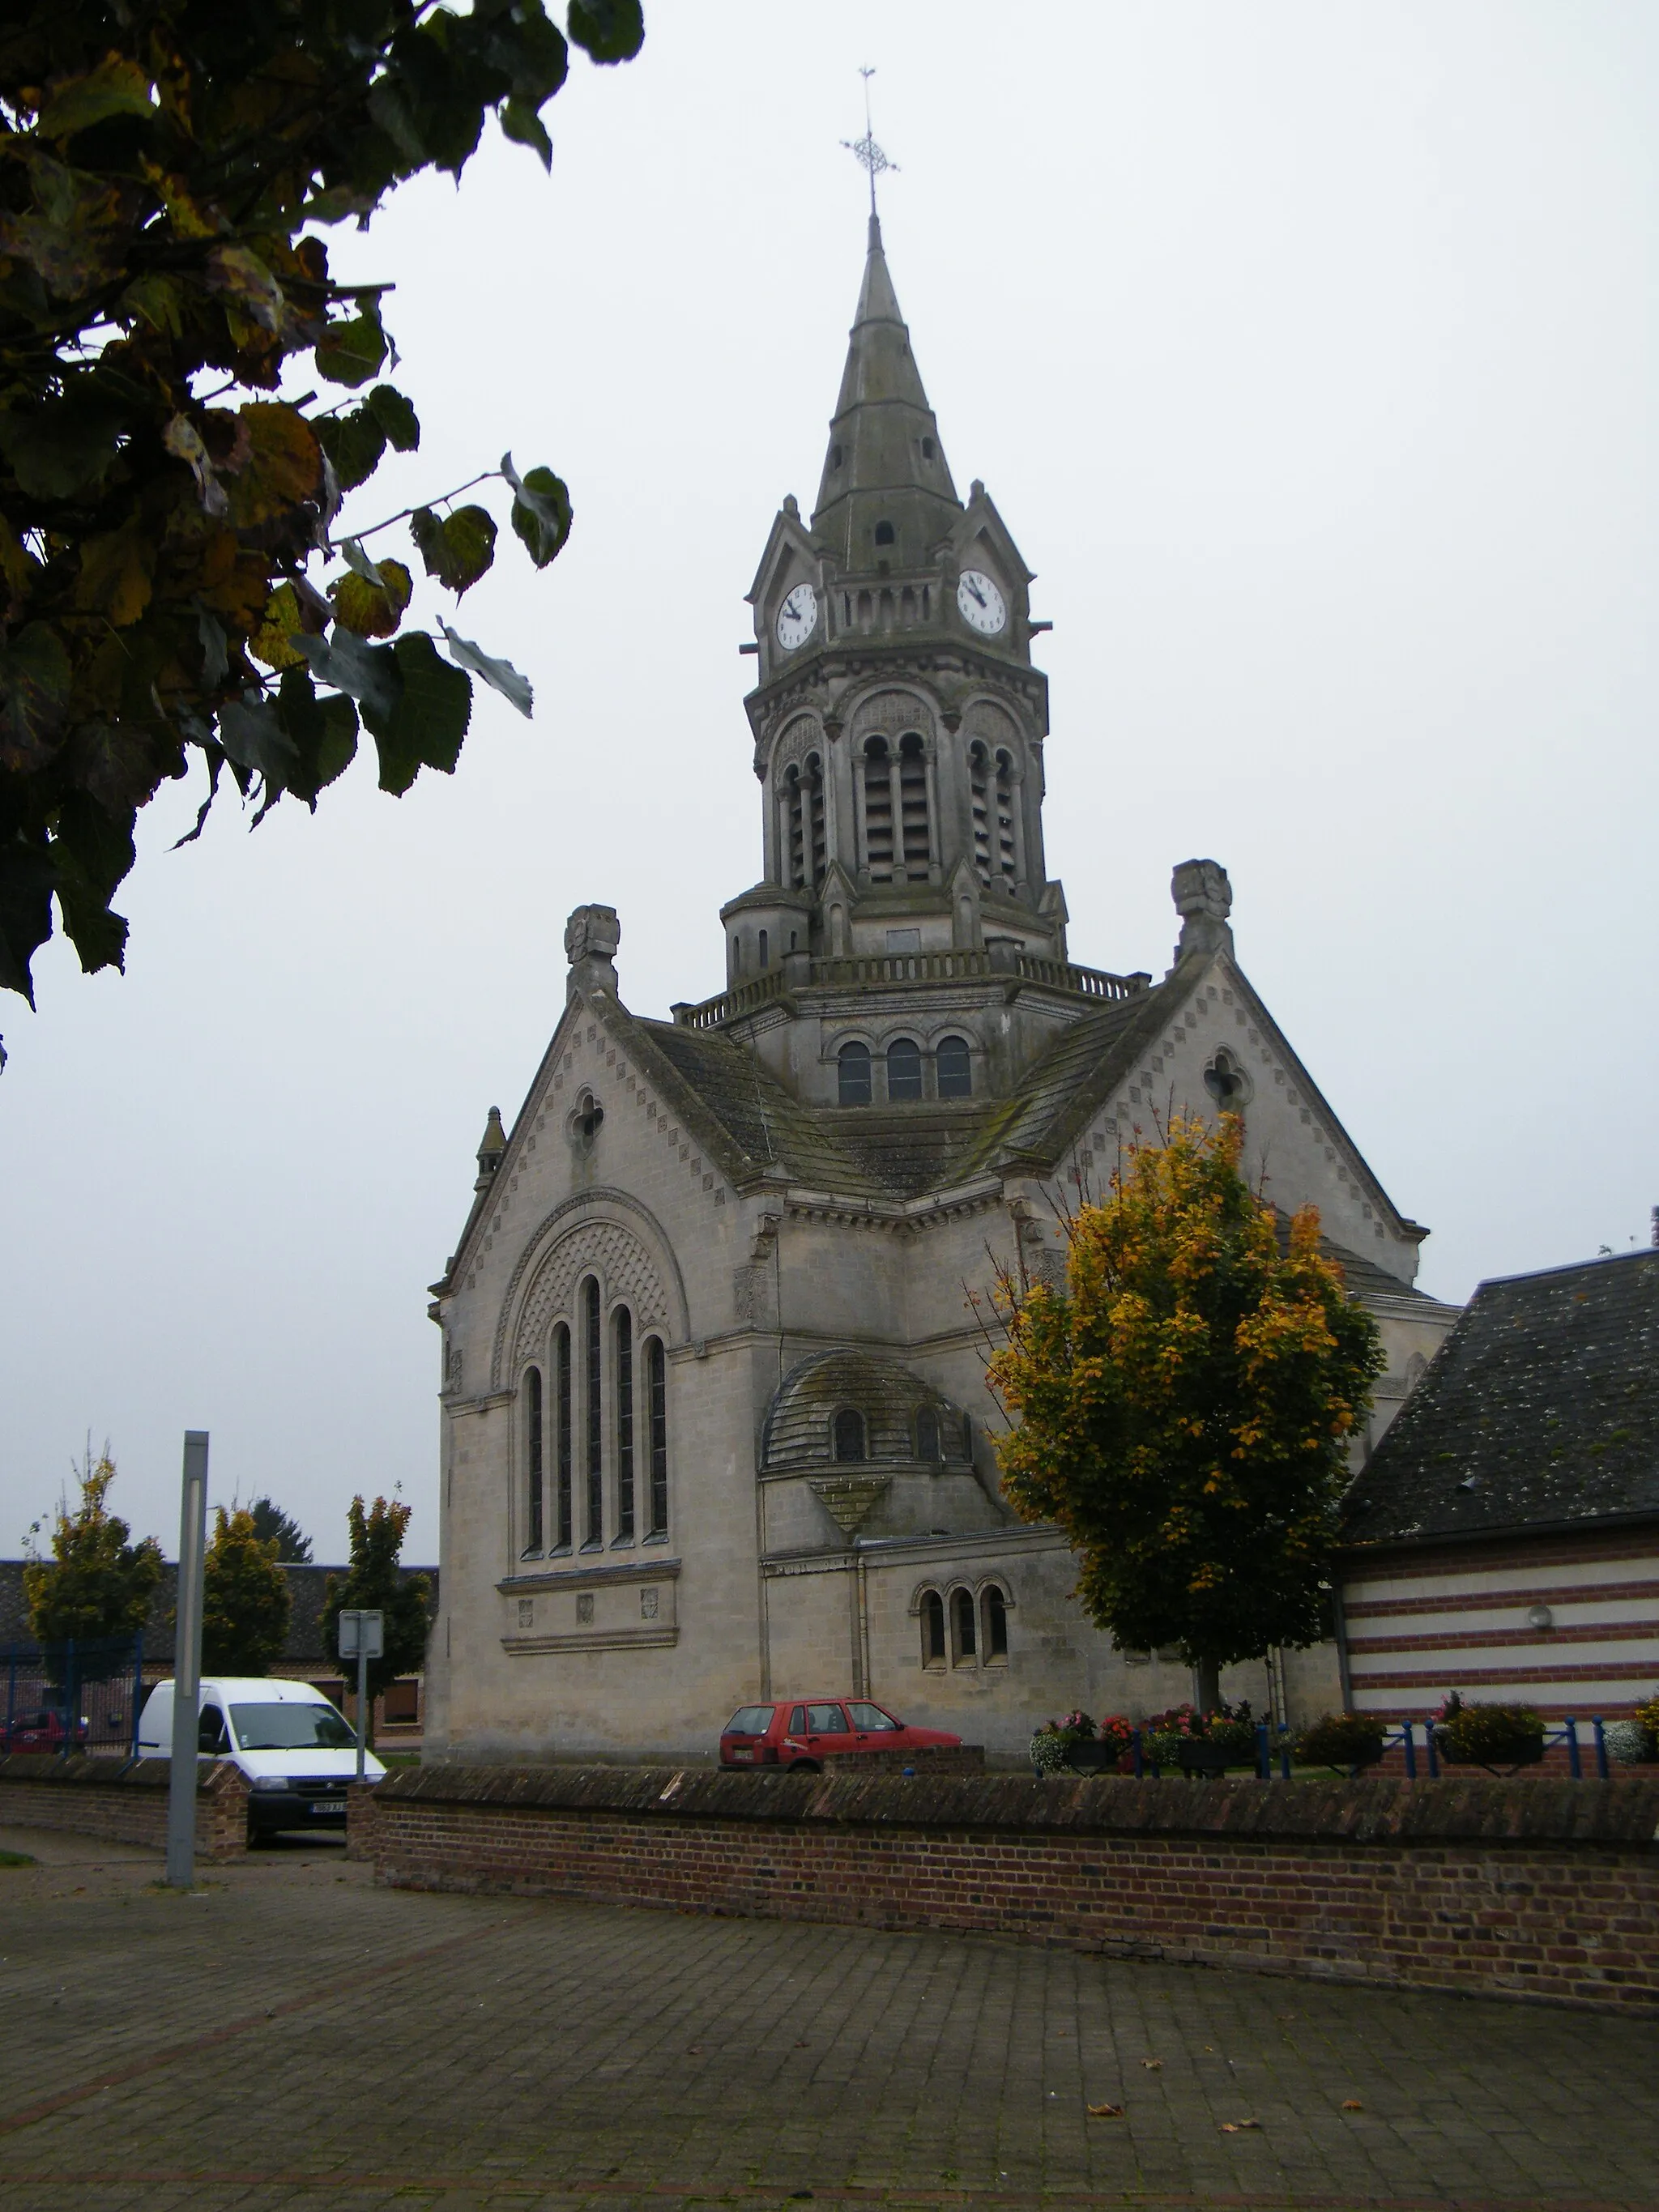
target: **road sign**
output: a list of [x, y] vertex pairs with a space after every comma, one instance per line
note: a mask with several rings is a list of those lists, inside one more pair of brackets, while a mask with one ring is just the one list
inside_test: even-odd
[[338, 1614], [337, 1650], [340, 1659], [354, 1658], [379, 1659], [384, 1655], [384, 1613], [379, 1609], [343, 1608]]

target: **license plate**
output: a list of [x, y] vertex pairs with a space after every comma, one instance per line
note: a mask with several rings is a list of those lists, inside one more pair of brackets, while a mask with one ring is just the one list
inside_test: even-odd
[[752, 1748], [734, 1748], [730, 1754], [733, 1760], [753, 1760], [755, 1753]]
[[313, 1802], [309, 1809], [313, 1815], [343, 1816], [347, 1808], [343, 1803], [335, 1801]]

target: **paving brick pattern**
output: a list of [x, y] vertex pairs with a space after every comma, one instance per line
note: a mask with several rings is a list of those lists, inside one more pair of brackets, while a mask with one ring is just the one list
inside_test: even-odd
[[[905, 2206], [1217, 2206], [1494, 2209], [1659, 2208], [1659, 2022], [1440, 1995], [1334, 1987], [1200, 1968], [1115, 1962], [995, 1940], [380, 1890], [326, 1844], [254, 1856], [190, 1898], [155, 1892], [153, 1861], [101, 1862], [93, 1844], [39, 1869], [0, 1871], [0, 2212], [543, 2212], [720, 2203], [781, 2211], [801, 2202]], [[1122, 2118], [1090, 2118], [1089, 2103], [1123, 2106]]]

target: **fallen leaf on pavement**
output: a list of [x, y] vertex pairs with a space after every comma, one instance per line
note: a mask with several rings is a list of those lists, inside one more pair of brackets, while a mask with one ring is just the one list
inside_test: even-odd
[[1220, 2123], [1220, 2131], [1231, 2133], [1247, 2130], [1261, 2130], [1261, 2124], [1258, 2119], [1249, 2118], [1236, 2123]]
[[1341, 2109], [1345, 2111], [1358, 2112], [1364, 2109], [1361, 2100], [1351, 2099], [1343, 2101]]
[[1149, 2070], [1160, 2070], [1163, 2064], [1162, 2059], [1153, 2058], [1143, 2059], [1141, 2063], [1144, 2068]]
[[1123, 2116], [1123, 2107], [1109, 2103], [1087, 2105], [1088, 2116], [1097, 2118], [1118, 2118]]

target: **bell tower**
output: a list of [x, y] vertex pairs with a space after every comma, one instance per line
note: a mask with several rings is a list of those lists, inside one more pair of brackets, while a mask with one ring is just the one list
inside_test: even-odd
[[981, 483], [959, 497], [894, 290], [877, 216], [871, 214], [864, 275], [813, 514], [804, 522], [793, 496], [777, 514], [750, 592], [760, 679], [746, 701], [763, 799], [763, 880], [723, 908], [729, 988], [770, 973], [792, 955], [823, 962], [890, 955], [992, 951], [1064, 962], [1066, 914], [1060, 886], [1046, 877], [1042, 813], [1048, 684], [1031, 660], [1030, 573]]

